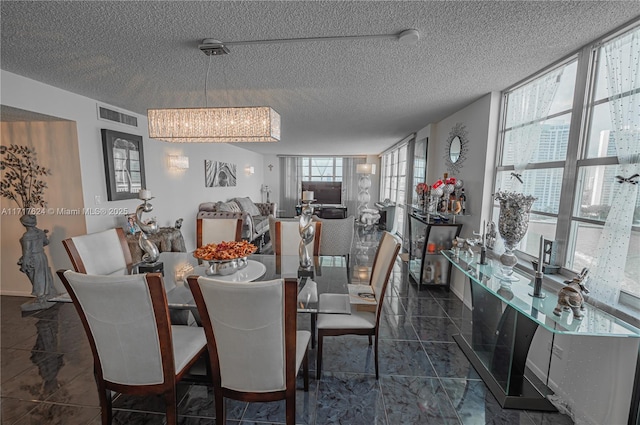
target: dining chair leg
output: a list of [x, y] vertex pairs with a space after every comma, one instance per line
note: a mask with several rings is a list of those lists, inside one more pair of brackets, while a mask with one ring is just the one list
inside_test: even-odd
[[316, 378], [318, 381], [321, 377], [322, 358], [323, 338], [323, 334], [322, 330], [319, 330], [318, 333], [317, 355], [316, 374]]
[[368, 342], [371, 347], [372, 344], [372, 335], [368, 335]]
[[221, 390], [214, 390], [214, 399], [216, 414], [216, 425], [226, 425], [226, 411], [224, 403], [224, 398]]
[[177, 404], [176, 395], [175, 391], [170, 391], [165, 393], [164, 397], [166, 408], [166, 421], [167, 425], [177, 425]]
[[285, 401], [286, 407], [286, 417], [285, 421], [286, 425], [295, 425], [295, 409], [296, 405], [295, 396], [295, 388], [291, 395], [287, 397]]
[[317, 313], [311, 313], [310, 317], [311, 325], [311, 348], [315, 348], [316, 335], [317, 327], [316, 323], [317, 319]]
[[105, 389], [103, 385], [99, 385], [98, 387], [100, 405], [101, 407], [101, 416], [103, 425], [111, 425], [112, 421], [112, 412], [111, 391]]
[[303, 373], [304, 391], [308, 393], [309, 387], [309, 368], [308, 351], [306, 351], [303, 360]]
[[[375, 354], [374, 358], [375, 368], [376, 380], [380, 379], [379, 378], [378, 353], [378, 343], [379, 339], [376, 335], [375, 342], [374, 350]], [[368, 337], [371, 338], [371, 336]]]

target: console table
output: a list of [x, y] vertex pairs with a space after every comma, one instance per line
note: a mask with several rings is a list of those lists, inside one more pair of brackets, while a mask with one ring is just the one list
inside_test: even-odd
[[[161, 227], [157, 233], [148, 236], [148, 239], [158, 247], [159, 252], [186, 252], [186, 249], [184, 240], [180, 230], [173, 227]], [[143, 252], [138, 243], [139, 233], [133, 234], [128, 233], [126, 236], [132, 259], [134, 264], [142, 261]]]
[[[502, 407], [511, 408], [550, 411], [557, 410], [546, 397], [553, 392], [526, 369], [526, 360], [536, 329], [540, 326], [555, 335], [559, 334], [582, 336], [640, 338], [640, 329], [590, 305], [585, 305], [584, 320], [575, 320], [571, 312], [565, 312], [560, 316], [553, 315], [553, 310], [557, 303], [557, 290], [545, 291], [546, 298], [535, 298], [529, 295], [533, 290], [532, 278], [522, 273], [513, 272], [520, 280], [509, 285], [492, 275], [498, 263], [493, 259], [488, 265], [479, 265], [472, 257], [462, 253], [457, 258], [450, 249], [441, 253], [451, 264], [464, 273], [470, 283], [472, 305], [471, 312], [462, 318], [461, 332], [453, 337]], [[628, 371], [635, 374], [628, 424], [636, 424], [638, 417], [638, 400], [640, 396], [640, 355], [635, 370]], [[552, 360], [553, 340], [549, 355], [549, 363]]]

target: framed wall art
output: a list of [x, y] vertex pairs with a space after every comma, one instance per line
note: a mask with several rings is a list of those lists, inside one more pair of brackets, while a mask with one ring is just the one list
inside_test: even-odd
[[124, 133], [106, 129], [101, 130], [102, 137], [104, 162], [108, 199], [110, 201], [129, 199], [134, 199], [138, 197], [138, 193], [141, 189], [146, 187], [146, 182], [144, 170], [143, 140], [141, 136]]
[[236, 172], [237, 168], [235, 164], [209, 160], [205, 160], [205, 187], [221, 187], [236, 186], [237, 175]]

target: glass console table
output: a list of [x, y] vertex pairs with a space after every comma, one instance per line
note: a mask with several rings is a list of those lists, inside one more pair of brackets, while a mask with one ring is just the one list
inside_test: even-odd
[[[533, 278], [518, 272], [513, 272], [520, 280], [512, 283], [502, 282], [492, 274], [498, 263], [492, 259], [488, 265], [480, 265], [471, 257], [463, 253], [456, 257], [452, 251], [446, 250], [441, 253], [452, 265], [464, 273], [470, 283], [472, 307], [462, 319], [461, 332], [453, 337], [490, 390], [503, 408], [511, 408], [550, 411], [556, 411], [555, 406], [546, 398], [552, 391], [532, 373], [526, 370], [526, 361], [533, 338], [538, 327], [542, 327], [554, 335], [560, 334], [586, 336], [640, 338], [640, 329], [590, 305], [585, 305], [584, 318], [577, 321], [570, 312], [565, 312], [560, 316], [553, 315], [553, 310], [557, 303], [557, 290], [545, 291], [546, 298], [535, 298], [529, 295], [533, 290]], [[636, 424], [638, 419], [639, 379], [640, 365], [636, 364], [636, 375], [631, 402], [629, 424]], [[552, 353], [550, 347], [549, 362]]]

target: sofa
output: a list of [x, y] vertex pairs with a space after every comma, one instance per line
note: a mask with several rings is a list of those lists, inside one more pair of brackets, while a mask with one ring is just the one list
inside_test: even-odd
[[200, 204], [196, 218], [208, 219], [225, 218], [242, 218], [243, 222], [242, 234], [242, 238], [252, 242], [260, 247], [266, 242], [269, 229], [268, 215], [276, 216], [277, 207], [277, 203], [255, 203], [248, 197], [231, 199], [225, 202], [221, 201], [217, 202], [205, 202]]

